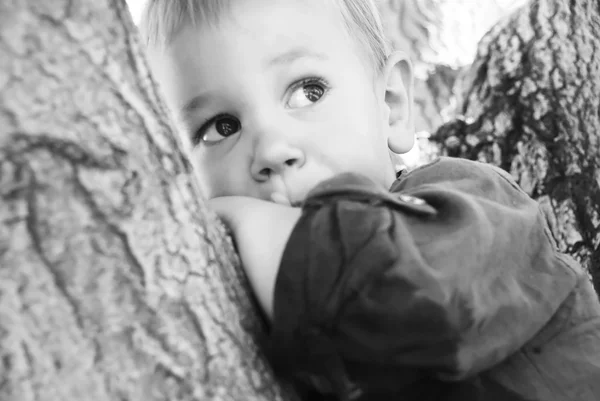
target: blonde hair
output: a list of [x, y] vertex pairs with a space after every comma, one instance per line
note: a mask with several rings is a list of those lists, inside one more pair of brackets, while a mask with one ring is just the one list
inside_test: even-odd
[[[228, 8], [232, 0], [146, 0], [146, 4], [141, 18], [140, 27], [142, 38], [146, 46], [161, 47], [168, 45], [183, 27], [190, 25], [196, 27], [199, 23], [206, 24], [216, 24]], [[371, 58], [377, 72], [382, 70], [390, 51], [389, 45], [386, 39], [375, 0], [331, 0], [337, 7], [341, 13], [349, 34], [357, 38], [362, 47], [366, 49]]]

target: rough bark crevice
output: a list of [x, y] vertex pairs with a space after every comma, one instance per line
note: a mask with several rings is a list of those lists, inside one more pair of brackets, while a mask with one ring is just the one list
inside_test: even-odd
[[481, 41], [476, 59], [461, 81], [462, 91], [458, 117], [440, 128], [432, 139], [441, 144], [445, 154], [493, 163], [510, 172], [529, 194], [540, 201], [560, 249], [575, 256], [592, 274], [596, 288], [600, 290], [600, 177], [600, 96], [600, 55], [597, 51], [600, 44], [600, 12], [592, 0], [569, 2], [554, 0], [537, 0], [531, 2], [497, 25]]
[[179, 138], [148, 71], [136, 31], [123, 1], [34, 2], [17, 0], [0, 4], [0, 230], [0, 400], [240, 400], [275, 400], [291, 398], [275, 381], [257, 343], [264, 334], [264, 325], [224, 228], [205, 207], [186, 154], [186, 142]]

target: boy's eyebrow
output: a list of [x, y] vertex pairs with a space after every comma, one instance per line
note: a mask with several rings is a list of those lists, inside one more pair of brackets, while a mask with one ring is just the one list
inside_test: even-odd
[[270, 59], [266, 64], [266, 68], [270, 68], [279, 65], [286, 64], [290, 64], [295, 61], [301, 58], [308, 57], [324, 60], [328, 58], [326, 54], [314, 51], [310, 49], [303, 47], [298, 47], [289, 50]]
[[211, 93], [202, 93], [202, 94], [195, 96], [184, 104], [179, 110], [181, 118], [185, 121], [188, 121], [193, 113], [198, 109], [203, 107], [204, 104], [208, 103], [209, 98], [211, 97]]

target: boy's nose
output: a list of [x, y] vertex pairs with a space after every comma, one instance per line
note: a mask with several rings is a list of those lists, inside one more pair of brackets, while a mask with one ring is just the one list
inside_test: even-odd
[[274, 174], [281, 174], [287, 169], [299, 168], [304, 164], [305, 158], [303, 151], [297, 147], [282, 138], [274, 139], [262, 138], [255, 148], [254, 156], [251, 167], [251, 173], [254, 179], [260, 182], [266, 181]]

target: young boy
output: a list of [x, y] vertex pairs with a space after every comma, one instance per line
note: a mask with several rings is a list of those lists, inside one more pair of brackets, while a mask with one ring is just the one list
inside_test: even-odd
[[194, 144], [193, 154], [213, 207], [231, 227], [254, 292], [271, 323], [269, 351], [275, 371], [344, 400], [486, 400], [591, 401], [600, 400], [600, 307], [587, 276], [573, 259], [557, 252], [536, 202], [528, 197], [507, 173], [491, 166], [464, 160], [444, 158], [397, 178], [391, 153], [402, 154], [413, 145], [412, 66], [403, 53], [388, 52], [373, 0], [150, 0], [142, 24], [150, 63], [168, 104], [177, 115]]

